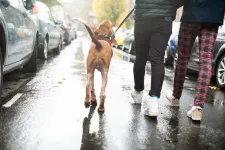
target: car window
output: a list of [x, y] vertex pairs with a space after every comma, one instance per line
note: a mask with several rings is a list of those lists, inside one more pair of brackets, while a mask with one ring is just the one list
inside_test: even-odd
[[49, 20], [50, 20], [49, 10], [47, 6], [45, 4], [38, 2], [36, 2], [38, 9], [39, 15], [40, 15]]

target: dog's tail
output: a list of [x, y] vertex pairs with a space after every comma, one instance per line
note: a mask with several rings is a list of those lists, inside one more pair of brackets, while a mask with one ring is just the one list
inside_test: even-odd
[[84, 24], [84, 25], [88, 32], [91, 38], [93, 43], [95, 43], [97, 51], [98, 50], [100, 50], [102, 46], [98, 39], [96, 38], [93, 32], [89, 26], [85, 23], [85, 21], [79, 18], [74, 18], [74, 20], [75, 20], [83, 24]]

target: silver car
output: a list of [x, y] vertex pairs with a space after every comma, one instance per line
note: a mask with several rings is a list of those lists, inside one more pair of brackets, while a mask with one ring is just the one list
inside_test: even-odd
[[62, 47], [62, 36], [61, 36], [59, 27], [56, 25], [61, 24], [62, 24], [62, 21], [55, 21], [53, 16], [52, 15], [50, 10], [44, 3], [37, 1], [36, 1], [34, 6], [32, 10], [30, 12], [32, 15], [37, 24], [39, 32], [38, 43], [38, 57], [43, 60], [47, 59], [48, 55], [48, 51], [52, 50], [57, 54], [59, 54]]
[[31, 14], [27, 11], [32, 8], [35, 0], [0, 0], [0, 97], [3, 83], [3, 75], [23, 66], [23, 70], [27, 72], [36, 72], [37, 68], [37, 44], [38, 30], [36, 25], [32, 18]]

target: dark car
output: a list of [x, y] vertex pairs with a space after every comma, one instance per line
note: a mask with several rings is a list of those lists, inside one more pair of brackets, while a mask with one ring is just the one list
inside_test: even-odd
[[67, 24], [63, 23], [61, 26], [61, 27], [63, 30], [63, 40], [67, 46], [68, 45], [70, 44], [72, 40], [71, 29]]
[[47, 6], [43, 3], [38, 1], [36, 1], [32, 11], [30, 11], [33, 17], [37, 24], [39, 30], [38, 47], [39, 48], [38, 53], [39, 58], [43, 60], [47, 59], [48, 55], [48, 51], [52, 50], [57, 54], [59, 54], [62, 47], [62, 37], [60, 34], [60, 30], [58, 26], [56, 25], [61, 24], [62, 24], [62, 21], [55, 21], [53, 16], [52, 16], [51, 12]]
[[77, 39], [77, 32], [76, 28], [73, 28], [72, 26], [71, 31], [71, 36], [72, 40]]
[[127, 36], [125, 37], [123, 45], [122, 50], [128, 52], [130, 54], [135, 54], [135, 50], [134, 37], [134, 28], [132, 28], [127, 34]]
[[[215, 78], [216, 78], [216, 82], [218, 87], [225, 87], [225, 27], [223, 26], [218, 28], [220, 29], [219, 30], [213, 53], [212, 62], [212, 73]], [[170, 43], [177, 43], [176, 41], [177, 41], [178, 32], [175, 32], [171, 35], [170, 41], [169, 39], [167, 50], [166, 48], [166, 50], [167, 56], [165, 60], [169, 65], [174, 64], [174, 66], [175, 66], [177, 59], [177, 53], [176, 55], [177, 50], [174, 49]], [[194, 71], [199, 72], [199, 47], [198, 38], [196, 38], [195, 42], [191, 51], [191, 55], [190, 60], [188, 64], [188, 69]], [[176, 49], [177, 49], [177, 44], [175, 46]], [[176, 30], [178, 31], [180, 29]]]
[[37, 44], [38, 30], [36, 25], [31, 15], [27, 10], [32, 9], [35, 0], [1, 0], [0, 3], [0, 93], [1, 93], [3, 81], [3, 75], [21, 67], [23, 67], [23, 70], [27, 72], [36, 72], [37, 68]]

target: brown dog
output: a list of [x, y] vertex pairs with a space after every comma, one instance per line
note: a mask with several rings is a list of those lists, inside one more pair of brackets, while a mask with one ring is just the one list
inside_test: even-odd
[[108, 72], [110, 65], [111, 59], [113, 54], [113, 50], [112, 49], [111, 44], [117, 45], [117, 43], [114, 36], [112, 38], [113, 32], [114, 34], [112, 23], [109, 21], [104, 21], [95, 29], [94, 34], [92, 31], [89, 26], [84, 23], [84, 24], [90, 35], [93, 43], [91, 44], [88, 55], [87, 60], [87, 80], [86, 91], [85, 106], [89, 108], [90, 104], [95, 105], [97, 104], [94, 86], [94, 73], [95, 69], [99, 70], [101, 72], [102, 78], [102, 85], [100, 97], [100, 104], [98, 110], [98, 111], [103, 112], [104, 110], [104, 104], [106, 96], [105, 93], [108, 77]]

